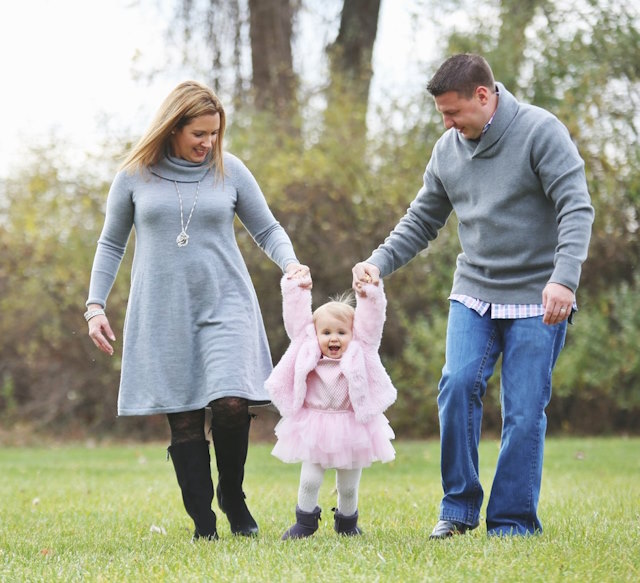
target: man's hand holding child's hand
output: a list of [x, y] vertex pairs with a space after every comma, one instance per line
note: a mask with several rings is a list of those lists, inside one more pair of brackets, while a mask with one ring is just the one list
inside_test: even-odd
[[369, 284], [378, 285], [380, 280], [380, 271], [375, 265], [364, 262], [360, 262], [354, 266], [352, 270], [353, 278], [352, 285], [355, 292], [364, 297], [366, 294], [363, 288], [363, 284]]

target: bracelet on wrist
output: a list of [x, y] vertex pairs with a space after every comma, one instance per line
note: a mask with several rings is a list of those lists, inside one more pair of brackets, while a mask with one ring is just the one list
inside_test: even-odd
[[101, 308], [96, 308], [98, 309], [91, 309], [87, 311], [84, 313], [84, 317], [87, 322], [94, 317], [95, 317], [99, 315], [105, 315], [105, 310]]

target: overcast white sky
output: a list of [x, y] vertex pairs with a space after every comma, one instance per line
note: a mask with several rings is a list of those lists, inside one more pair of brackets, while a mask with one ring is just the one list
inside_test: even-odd
[[[128, 0], [3, 0], [0, 4], [0, 114], [2, 118], [0, 136], [0, 176], [6, 175], [10, 168], [20, 163], [28, 145], [55, 136], [76, 148], [89, 151], [99, 136], [113, 129], [131, 128], [141, 133], [162, 100], [178, 81], [174, 72], [156, 75], [152, 86], [133, 80], [132, 60], [138, 50], [144, 55], [143, 63], [161, 68], [164, 55], [164, 30], [166, 24], [158, 12], [150, 8], [151, 3]], [[432, 31], [414, 29], [410, 16], [415, 9], [415, 0], [383, 0], [374, 59], [375, 74], [374, 85], [383, 84], [386, 91], [396, 91], [395, 95], [422, 89], [427, 82], [423, 68], [433, 52]]]

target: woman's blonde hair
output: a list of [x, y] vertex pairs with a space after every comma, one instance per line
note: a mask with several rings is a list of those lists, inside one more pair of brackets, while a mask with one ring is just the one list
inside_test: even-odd
[[167, 150], [168, 143], [172, 132], [185, 126], [199, 116], [220, 114], [220, 130], [213, 151], [211, 166], [215, 166], [220, 177], [224, 177], [223, 154], [223, 138], [226, 125], [226, 118], [223, 106], [214, 92], [207, 86], [195, 81], [186, 81], [181, 83], [165, 98], [149, 127], [124, 160], [121, 169], [133, 172], [157, 163]]
[[352, 321], [355, 314], [355, 297], [353, 292], [345, 292], [337, 296], [329, 299], [330, 301], [318, 307], [313, 313], [313, 322], [315, 323], [320, 314], [327, 313], [334, 317], [344, 321]]

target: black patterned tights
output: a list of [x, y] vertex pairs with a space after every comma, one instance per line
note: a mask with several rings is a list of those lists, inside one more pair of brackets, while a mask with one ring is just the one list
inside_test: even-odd
[[[199, 410], [167, 414], [169, 424], [171, 432], [171, 445], [192, 441], [205, 440], [205, 408]], [[248, 415], [248, 402], [245, 398], [231, 397], [225, 397], [213, 401], [209, 403], [212, 413], [212, 424], [218, 428], [231, 429], [242, 426], [247, 423]]]

